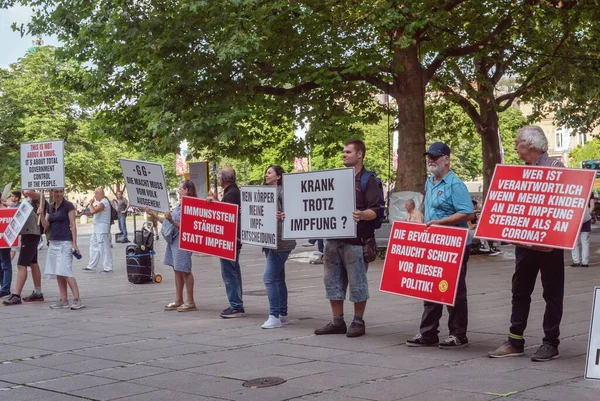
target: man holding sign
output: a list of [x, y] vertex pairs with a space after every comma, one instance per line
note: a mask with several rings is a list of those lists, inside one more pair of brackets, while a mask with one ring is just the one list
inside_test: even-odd
[[[366, 274], [368, 265], [364, 258], [364, 245], [366, 240], [374, 237], [374, 221], [379, 218], [381, 194], [375, 178], [371, 174], [364, 191], [361, 184], [361, 178], [366, 172], [362, 164], [367, 150], [362, 140], [351, 140], [344, 145], [343, 152], [343, 164], [347, 167], [353, 167], [355, 175], [356, 203], [356, 209], [353, 213], [353, 218], [357, 225], [357, 237], [349, 239], [335, 239], [327, 240], [324, 251], [324, 265], [325, 273], [324, 280], [327, 298], [330, 302], [333, 316], [333, 320], [322, 328], [314, 330], [316, 335], [335, 334], [344, 334], [348, 337], [358, 337], [365, 334], [365, 324], [363, 318], [367, 300], [369, 298], [368, 285]], [[350, 286], [350, 301], [354, 303], [354, 318], [348, 329], [344, 320], [344, 302], [348, 285]]]
[[[526, 327], [530, 309], [531, 299], [538, 273], [541, 272], [541, 278], [543, 289], [543, 296], [546, 303], [543, 325], [545, 335], [541, 346], [530, 359], [534, 361], [548, 361], [559, 356], [558, 348], [560, 331], [559, 326], [562, 318], [564, 290], [564, 249], [555, 249], [527, 244], [516, 244], [515, 254], [516, 260], [516, 266], [512, 281], [512, 302], [511, 325], [508, 338], [500, 347], [487, 355], [492, 358], [519, 356], [524, 354], [524, 340], [523, 335]], [[514, 148], [520, 159], [530, 166], [565, 167], [560, 161], [550, 158], [547, 153], [548, 146], [547, 139], [542, 129], [537, 126], [526, 126], [519, 129]]]
[[[450, 169], [450, 149], [445, 143], [437, 142], [431, 145], [426, 153], [428, 170], [431, 174], [425, 185], [425, 222], [427, 226], [438, 225], [458, 226], [468, 228], [468, 223], [474, 216], [473, 206], [470, 195], [465, 185]], [[447, 306], [449, 316], [448, 320], [449, 336], [440, 344], [438, 334], [439, 322], [442, 316], [443, 304], [425, 301], [419, 333], [405, 343], [410, 347], [437, 346], [443, 349], [455, 349], [462, 348], [468, 345], [467, 333], [468, 315], [466, 280], [467, 267], [470, 251], [471, 238], [467, 236], [466, 247], [457, 286], [454, 306]]]

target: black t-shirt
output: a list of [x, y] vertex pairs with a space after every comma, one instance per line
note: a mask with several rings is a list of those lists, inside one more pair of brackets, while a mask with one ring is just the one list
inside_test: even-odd
[[70, 202], [64, 199], [56, 209], [54, 204], [50, 204], [48, 210], [48, 220], [50, 224], [49, 230], [51, 240], [56, 241], [73, 241], [72, 233], [70, 227], [69, 217], [68, 215], [70, 211], [75, 210], [74, 205]]
[[[356, 210], [373, 210], [379, 217], [381, 194], [374, 176], [371, 176], [368, 180], [364, 194], [361, 185], [361, 177], [366, 171], [364, 166], [359, 173], [355, 175], [356, 203]], [[374, 225], [375, 221], [363, 221], [365, 220], [357, 222], [357, 237], [352, 239], [346, 239], [345, 242], [356, 245], [363, 244], [363, 240], [374, 237], [375, 230]]]
[[240, 235], [241, 233], [241, 196], [239, 188], [237, 184], [233, 183], [226, 188], [223, 195], [222, 202], [238, 205], [238, 227], [237, 231], [238, 243], [238, 249], [242, 248], [241, 247]]

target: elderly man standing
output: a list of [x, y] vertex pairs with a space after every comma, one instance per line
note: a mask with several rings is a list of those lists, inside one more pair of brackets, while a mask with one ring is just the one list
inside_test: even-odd
[[[564, 251], [560, 249], [555, 249], [524, 244], [515, 244], [516, 269], [512, 279], [512, 302], [511, 325], [508, 338], [500, 347], [487, 355], [492, 358], [500, 358], [524, 355], [524, 340], [523, 335], [527, 325], [531, 302], [531, 295], [534, 289], [538, 273], [541, 272], [541, 279], [543, 290], [543, 297], [546, 303], [543, 324], [544, 335], [543, 343], [530, 359], [539, 363], [559, 357], [558, 347], [560, 331], [559, 327], [562, 318], [564, 290]], [[537, 126], [526, 126], [519, 129], [514, 148], [520, 158], [528, 165], [555, 167], [565, 167], [560, 161], [550, 158], [547, 153], [548, 146], [547, 139], [542, 129]]]
[[[431, 145], [426, 153], [428, 170], [431, 174], [425, 185], [425, 222], [427, 226], [436, 225], [456, 226], [468, 228], [468, 221], [475, 217], [471, 197], [466, 186], [450, 169], [450, 149], [445, 143], [437, 142]], [[454, 307], [447, 306], [449, 316], [448, 321], [449, 335], [444, 341], [439, 342], [438, 329], [443, 310], [442, 304], [425, 301], [419, 333], [405, 343], [410, 347], [437, 346], [442, 349], [456, 349], [466, 347], [468, 343], [467, 333], [468, 313], [466, 280], [467, 266], [472, 240], [468, 236], [457, 287]]]
[[[110, 244], [111, 204], [106, 197], [102, 187], [96, 188], [94, 197], [90, 200], [89, 205], [90, 213], [93, 217], [93, 232], [90, 239], [90, 255], [88, 267], [82, 269], [86, 272], [95, 272], [98, 265], [102, 263], [104, 273], [112, 273], [113, 269], [113, 262]], [[98, 203], [94, 206], [95, 201]]]
[[[220, 316], [223, 318], [236, 318], [245, 316], [245, 311], [243, 303], [241, 270], [239, 262], [239, 256], [242, 245], [239, 238], [241, 219], [238, 214], [238, 231], [237, 252], [235, 261], [224, 259], [220, 259], [222, 277], [230, 306], [221, 312]], [[220, 184], [224, 191], [222, 202], [234, 204], [238, 205], [239, 213], [241, 213], [241, 196], [239, 188], [236, 182], [236, 174], [234, 169], [230, 167], [223, 167], [220, 172]], [[207, 201], [211, 202], [214, 198], [213, 194], [209, 194]]]
[[413, 199], [408, 199], [405, 203], [405, 208], [407, 212], [406, 222], [420, 223], [424, 223], [424, 217], [420, 210], [416, 208], [415, 203]]

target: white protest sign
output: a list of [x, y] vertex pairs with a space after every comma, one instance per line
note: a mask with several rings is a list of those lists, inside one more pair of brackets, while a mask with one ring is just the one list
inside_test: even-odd
[[584, 378], [589, 379], [600, 380], [600, 287], [596, 287], [594, 291], [593, 305], [592, 312], [588, 347], [587, 358]]
[[57, 140], [55, 141], [49, 141], [30, 143], [21, 143], [20, 153], [21, 167], [21, 189], [56, 189], [65, 187], [64, 158], [64, 140]]
[[132, 206], [142, 208], [148, 207], [149, 209], [161, 212], [165, 212], [170, 208], [164, 171], [164, 166], [161, 164], [136, 160], [120, 159], [121, 166], [129, 196], [129, 201]]
[[23, 201], [20, 205], [10, 224], [6, 228], [3, 234], [5, 241], [11, 247], [16, 240], [23, 226], [26, 222], [29, 215], [34, 209], [28, 201]]
[[242, 243], [273, 249], [277, 248], [277, 186], [243, 186], [240, 188], [241, 198], [241, 230], [240, 237]]
[[7, 200], [8, 194], [10, 191], [12, 187], [12, 182], [6, 185], [5, 185], [4, 189], [3, 189], [1, 198], [3, 201]]
[[356, 197], [354, 174], [354, 169], [350, 168], [338, 169], [283, 175], [284, 199], [283, 204], [285, 215], [283, 233], [283, 239], [322, 238], [356, 238], [356, 224], [353, 219], [352, 214], [355, 209]]

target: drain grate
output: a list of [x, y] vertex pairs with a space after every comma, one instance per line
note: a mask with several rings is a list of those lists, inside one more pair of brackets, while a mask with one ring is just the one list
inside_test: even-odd
[[282, 384], [286, 382], [286, 380], [282, 378], [276, 377], [265, 377], [263, 378], [259, 378], [250, 380], [243, 383], [243, 387], [254, 388], [262, 388], [274, 386]]

